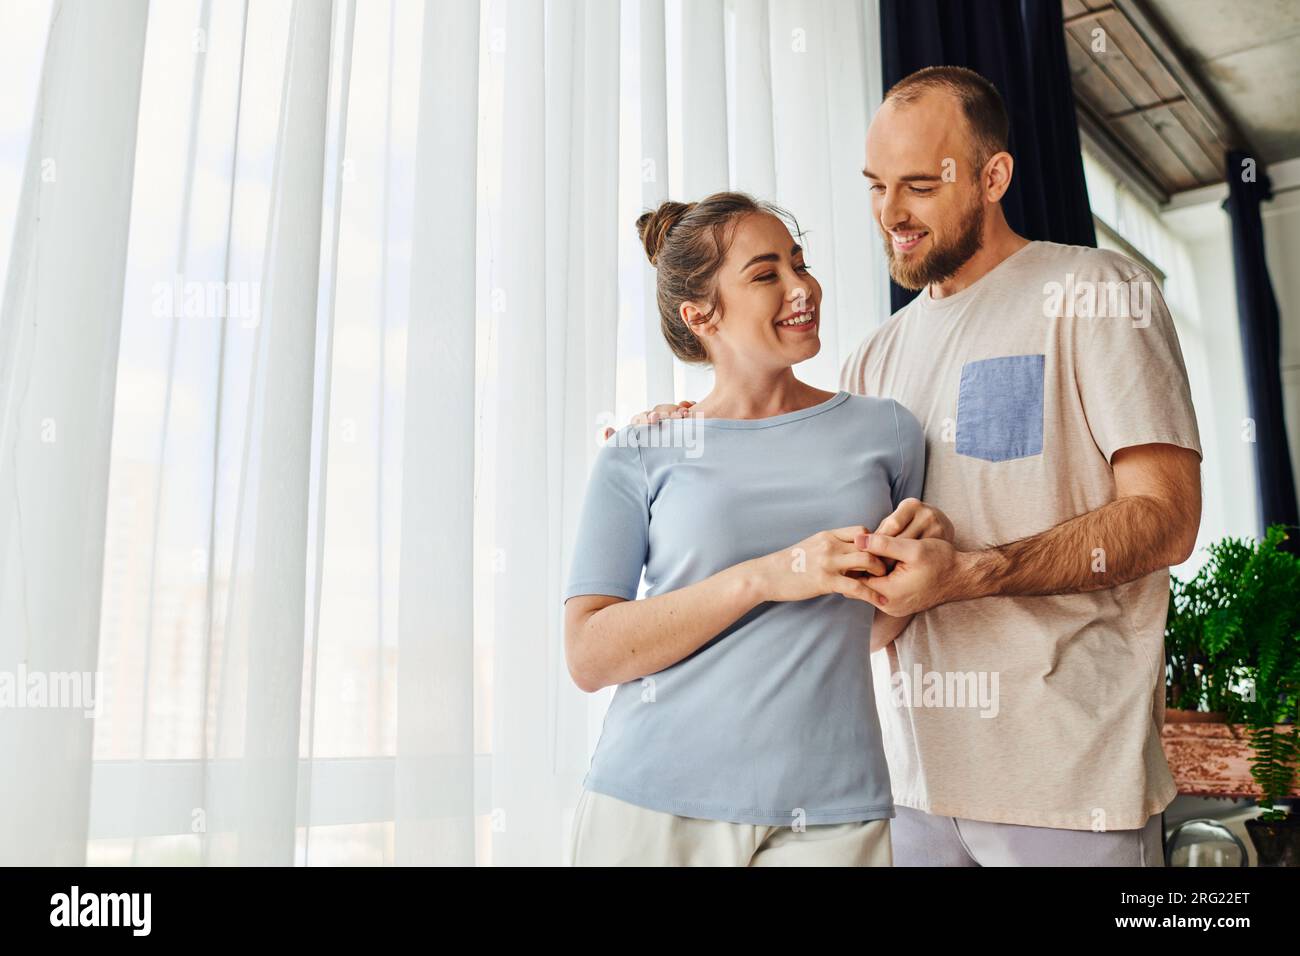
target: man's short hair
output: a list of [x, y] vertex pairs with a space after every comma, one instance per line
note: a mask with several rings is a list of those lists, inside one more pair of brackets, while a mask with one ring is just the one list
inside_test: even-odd
[[1009, 122], [1003, 101], [994, 84], [975, 71], [960, 66], [930, 66], [908, 75], [892, 86], [885, 96], [885, 102], [893, 101], [899, 104], [911, 104], [932, 91], [944, 92], [957, 98], [971, 131], [974, 145], [972, 152], [976, 175], [995, 153], [1008, 150]]

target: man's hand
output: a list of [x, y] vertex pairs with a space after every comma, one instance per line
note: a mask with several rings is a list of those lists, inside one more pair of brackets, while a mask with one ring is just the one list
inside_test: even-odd
[[865, 550], [893, 562], [892, 570], [885, 576], [863, 579], [864, 586], [871, 594], [866, 598], [882, 612], [894, 617], [908, 616], [962, 597], [956, 586], [965, 573], [965, 554], [956, 550], [950, 541], [936, 536], [914, 539], [876, 534], [866, 535]]
[[[893, 561], [885, 559], [890, 574], [865, 585], [866, 597], [884, 616], [876, 618], [872, 628], [871, 647], [872, 652], [882, 649], [902, 634], [915, 612], [909, 609], [903, 595], [916, 579], [914, 568], [899, 568]], [[874, 535], [858, 535], [855, 543], [863, 550], [868, 550], [868, 541], [873, 538], [914, 542], [933, 540], [951, 544], [954, 534], [952, 523], [944, 512], [915, 498], [907, 498], [881, 522]], [[878, 589], [871, 584], [888, 581], [894, 599], [881, 595]]]
[[[669, 404], [662, 404], [655, 406], [652, 410], [639, 413], [633, 417], [630, 423], [634, 425], [647, 424], [653, 424], [661, 420], [669, 418], [684, 418], [690, 415], [689, 409], [696, 404], [694, 401], [684, 400], [675, 405]], [[615, 432], [615, 428], [607, 427], [603, 436], [607, 441]]]
[[[915, 498], [907, 498], [902, 501], [895, 510], [876, 527], [875, 533], [892, 537], [915, 539], [934, 537], [953, 542], [954, 532], [952, 524], [944, 512]], [[866, 534], [857, 536], [857, 547], [866, 551]], [[892, 567], [892, 562], [885, 562], [883, 573]]]
[[875, 533], [892, 537], [915, 539], [937, 537], [951, 542], [954, 537], [954, 530], [951, 522], [944, 512], [915, 498], [907, 498], [902, 501], [892, 514], [886, 517], [875, 530]]
[[1078, 593], [1114, 587], [1185, 561], [1194, 547], [1201, 511], [1199, 453], [1162, 442], [1123, 448], [1112, 457], [1117, 499], [1032, 536], [981, 550], [961, 552], [939, 537], [913, 540], [873, 533], [865, 550], [898, 563], [887, 576], [866, 580], [866, 587], [882, 600], [875, 606], [892, 616], [915, 613], [941, 604], [990, 596], [1034, 596]]

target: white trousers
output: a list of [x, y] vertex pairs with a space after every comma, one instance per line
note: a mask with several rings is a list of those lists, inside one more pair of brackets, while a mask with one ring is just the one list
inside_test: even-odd
[[686, 817], [648, 809], [597, 792], [583, 790], [576, 808], [570, 840], [570, 858], [573, 866], [893, 866], [889, 819], [809, 825], [801, 831], [787, 826], [754, 825]]

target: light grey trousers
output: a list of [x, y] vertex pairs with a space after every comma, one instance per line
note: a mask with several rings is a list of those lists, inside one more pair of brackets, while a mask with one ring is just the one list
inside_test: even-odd
[[899, 805], [891, 827], [894, 866], [1117, 866], [1128, 867], [1163, 866], [1160, 814], [1153, 815], [1141, 829], [1104, 831], [1075, 830], [997, 823], [934, 815]]

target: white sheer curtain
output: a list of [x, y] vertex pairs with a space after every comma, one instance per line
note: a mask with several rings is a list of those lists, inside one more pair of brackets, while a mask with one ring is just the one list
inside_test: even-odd
[[96, 671], [99, 584], [102, 575], [108, 453], [113, 427], [113, 392], [124, 284], [123, 277], [147, 5], [143, 1], [116, 6], [87, 4], [67, 11], [49, 35], [12, 230], [0, 326], [0, 669], [8, 686], [0, 716], [0, 851], [6, 862], [68, 864], [84, 858], [93, 724], [86, 707], [50, 706], [48, 675], [71, 675], [80, 682], [62, 685], [94, 698], [94, 682], [80, 679]]
[[[1, 8], [0, 50], [45, 49], [0, 63], [12, 101], [0, 117], [0, 253], [0, 711], [0, 862], [113, 864], [563, 864], [571, 813], [608, 697], [574, 689], [563, 661], [560, 596], [585, 483], [601, 429], [654, 401], [704, 396], [710, 376], [674, 363], [659, 333], [650, 271], [632, 226], [642, 208], [733, 187], [784, 203], [804, 227], [809, 261], [826, 289], [824, 349], [801, 373], [834, 389], [840, 362], [882, 315], [879, 253], [860, 172], [866, 121], [879, 95], [875, 5], [854, 0], [388, 0], [192, 0], [162, 4], [54, 1]], [[88, 675], [86, 708], [34, 694], [61, 675]]]

